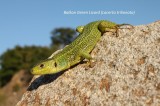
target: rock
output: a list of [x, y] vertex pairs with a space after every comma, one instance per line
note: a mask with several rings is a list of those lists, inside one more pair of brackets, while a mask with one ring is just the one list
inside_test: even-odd
[[65, 71], [52, 75], [35, 76], [32, 80], [27, 90], [24, 94], [21, 100], [17, 104], [17, 106], [73, 106], [102, 106], [113, 105], [111, 106], [120, 105], [151, 105], [156, 106], [160, 105], [160, 42], [160, 21], [158, 21], [153, 23], [146, 25], [135, 26], [134, 28], [125, 28], [119, 29], [119, 36], [117, 37], [111, 33], [107, 33], [103, 35], [101, 39], [97, 44], [91, 54], [96, 60], [92, 67], [87, 66], [85, 61]]

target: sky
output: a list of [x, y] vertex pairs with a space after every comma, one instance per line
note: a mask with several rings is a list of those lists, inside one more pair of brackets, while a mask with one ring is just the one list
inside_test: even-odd
[[[23, 46], [25, 45], [32, 46], [30, 45], [45, 46], [49, 46], [51, 42], [50, 38], [51, 36], [50, 32], [55, 28], [64, 27], [68, 27], [75, 28], [80, 25], [84, 25], [90, 22], [97, 20], [109, 20], [118, 23], [126, 23], [134, 25], [148, 24], [160, 19], [160, 0], [0, 0], [0, 55], [8, 49], [14, 48], [17, 45]], [[74, 12], [81, 11], [81, 12], [98, 11], [112, 12], [115, 14], [64, 14], [64, 11], [76, 11]], [[117, 14], [117, 11], [131, 12], [133, 14]]]

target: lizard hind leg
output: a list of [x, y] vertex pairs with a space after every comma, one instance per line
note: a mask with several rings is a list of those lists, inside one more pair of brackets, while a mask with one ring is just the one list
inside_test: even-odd
[[78, 26], [76, 29], [77, 32], [82, 33], [84, 28], [84, 26]]
[[117, 30], [122, 29], [124, 29], [119, 27], [127, 25], [129, 25], [133, 27], [132, 25], [128, 24], [118, 24], [108, 21], [102, 21], [99, 25], [98, 27], [101, 32], [103, 33], [107, 32], [111, 32], [116, 33], [116, 37], [120, 36], [119, 35], [119, 31]]
[[103, 21], [101, 22], [100, 22], [98, 26], [99, 30], [103, 33], [107, 32], [111, 32], [116, 33], [117, 31], [117, 24], [109, 21]]
[[127, 25], [133, 27], [133, 25], [124, 23], [122, 24], [117, 24], [117, 27], [120, 28], [122, 26], [126, 26]]
[[121, 28], [121, 26], [127, 26], [125, 25], [130, 26], [133, 28], [134, 27], [130, 24], [126, 24], [124, 23], [122, 24], [117, 24], [116, 27], [116, 37], [120, 36], [119, 35], [119, 33], [118, 29], [131, 29], [129, 28]]

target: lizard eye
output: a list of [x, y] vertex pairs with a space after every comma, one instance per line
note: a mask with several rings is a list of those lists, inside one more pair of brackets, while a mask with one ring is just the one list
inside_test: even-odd
[[54, 66], [57, 67], [57, 63], [55, 61]]
[[44, 64], [40, 64], [40, 68], [43, 68], [44, 66]]

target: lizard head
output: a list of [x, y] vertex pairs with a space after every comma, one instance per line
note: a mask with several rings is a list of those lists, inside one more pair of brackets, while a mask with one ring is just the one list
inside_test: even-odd
[[57, 72], [57, 63], [53, 60], [47, 60], [43, 61], [39, 63], [32, 68], [31, 73], [35, 75], [41, 75], [48, 74], [52, 74]]

